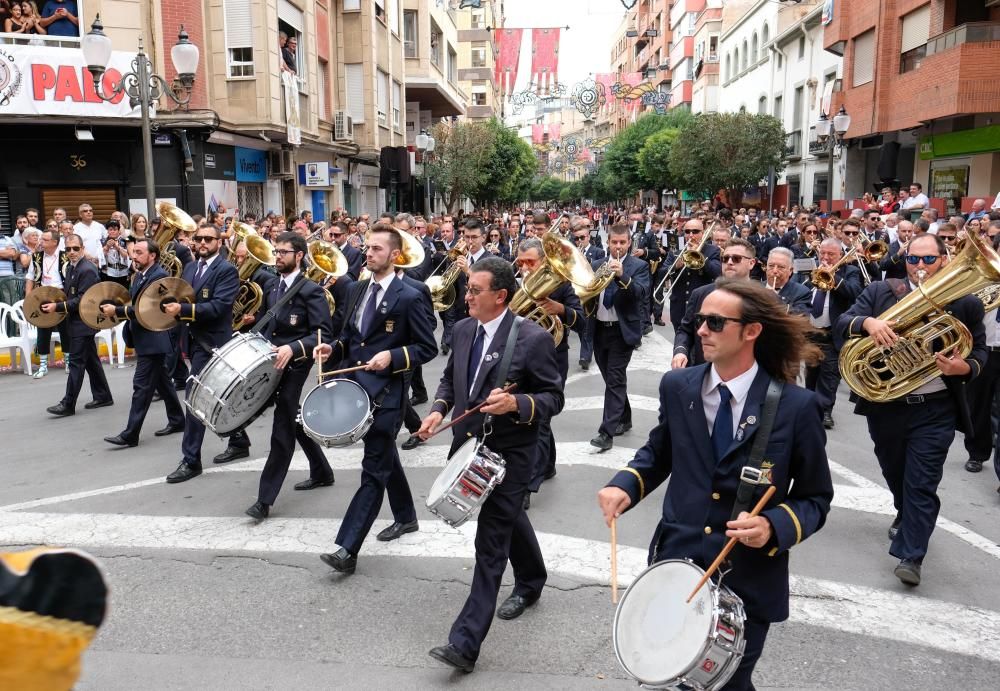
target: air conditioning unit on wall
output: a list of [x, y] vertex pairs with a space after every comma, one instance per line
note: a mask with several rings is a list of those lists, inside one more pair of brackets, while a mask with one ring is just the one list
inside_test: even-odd
[[335, 142], [354, 142], [353, 119], [346, 111], [336, 111], [334, 121], [334, 135], [333, 137]]
[[289, 177], [294, 175], [294, 156], [292, 150], [281, 149], [268, 151], [268, 173], [270, 177]]

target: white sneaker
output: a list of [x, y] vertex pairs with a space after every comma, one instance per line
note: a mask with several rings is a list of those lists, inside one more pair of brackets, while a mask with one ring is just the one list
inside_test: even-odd
[[34, 379], [39, 379], [47, 375], [48, 371], [47, 365], [40, 365], [36, 372], [32, 375]]

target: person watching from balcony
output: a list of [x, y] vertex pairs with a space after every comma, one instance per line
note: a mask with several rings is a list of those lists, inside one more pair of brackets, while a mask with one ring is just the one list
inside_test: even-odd
[[21, 5], [22, 15], [24, 23], [27, 28], [26, 33], [45, 35], [47, 31], [41, 23], [41, 18], [34, 2], [29, 0], [22, 0]]
[[29, 33], [30, 26], [24, 20], [21, 4], [15, 3], [9, 7], [9, 15], [4, 21], [4, 33]]
[[77, 4], [76, 0], [47, 0], [42, 9], [40, 23], [49, 35], [56, 36], [79, 37], [79, 24]]

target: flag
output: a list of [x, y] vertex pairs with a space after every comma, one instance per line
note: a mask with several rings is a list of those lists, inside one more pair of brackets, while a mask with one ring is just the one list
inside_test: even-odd
[[532, 59], [531, 78], [536, 87], [537, 93], [549, 93], [558, 81], [558, 59], [560, 35], [561, 30], [557, 28], [551, 28], [539, 29], [532, 29]]

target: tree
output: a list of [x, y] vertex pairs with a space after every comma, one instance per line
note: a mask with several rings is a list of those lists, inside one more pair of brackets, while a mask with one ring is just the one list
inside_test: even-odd
[[769, 115], [740, 113], [700, 113], [682, 127], [670, 150], [670, 171], [679, 187], [710, 197], [724, 189], [730, 207], [737, 208], [741, 205], [744, 188], [757, 186], [772, 168], [775, 174], [783, 171], [786, 135], [780, 120]]
[[498, 119], [494, 118], [484, 124], [493, 142], [493, 154], [485, 163], [485, 174], [478, 185], [469, 188], [468, 196], [476, 202], [477, 206], [487, 206], [494, 203], [515, 203], [524, 199], [537, 169], [537, 160], [530, 146], [517, 135], [516, 131], [506, 127]]
[[486, 123], [440, 123], [434, 127], [435, 149], [433, 158], [427, 166], [428, 172], [446, 205], [449, 213], [455, 213], [462, 199], [483, 188], [489, 180], [489, 164], [496, 151], [494, 132]]
[[640, 173], [652, 183], [650, 187], [659, 193], [663, 189], [676, 187], [669, 169], [670, 153], [673, 143], [680, 132], [679, 128], [670, 127], [661, 130], [649, 136], [637, 155]]
[[617, 134], [606, 147], [602, 167], [608, 174], [609, 191], [617, 198], [631, 197], [644, 189], [657, 189], [657, 182], [644, 174], [640, 167], [638, 154], [650, 136], [662, 130], [670, 128], [680, 128], [693, 117], [686, 109], [675, 109], [665, 114], [647, 113]]

